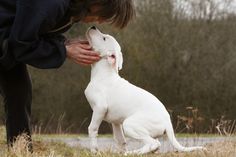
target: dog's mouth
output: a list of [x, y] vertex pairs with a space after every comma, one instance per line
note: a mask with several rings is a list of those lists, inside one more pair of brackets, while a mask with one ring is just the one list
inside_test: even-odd
[[97, 52], [100, 53], [101, 58], [102, 56], [101, 52], [102, 50], [96, 48], [96, 45], [93, 44], [92, 37], [90, 33], [90, 31], [95, 30], [97, 29], [93, 29], [90, 27], [87, 31], [85, 35], [88, 42], [91, 47], [92, 50]]
[[89, 28], [88, 29], [86, 33], [86, 37], [91, 47], [94, 49], [92, 41], [92, 39], [91, 35], [92, 31], [98, 32], [96, 31], [100, 32], [99, 31], [95, 26], [93, 26]]

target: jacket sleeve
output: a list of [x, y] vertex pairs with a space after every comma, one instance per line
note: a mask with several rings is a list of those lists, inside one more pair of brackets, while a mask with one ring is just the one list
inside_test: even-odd
[[41, 32], [41, 28], [46, 25], [52, 28], [56, 25], [56, 21], [57, 21], [64, 16], [67, 8], [68, 8], [68, 4], [66, 0], [18, 0], [16, 6], [16, 14], [14, 22], [8, 39], [3, 40], [4, 45], [3, 46], [2, 55], [0, 58], [2, 63], [5, 67], [9, 68], [20, 62], [31, 65], [35, 67], [44, 69], [51, 68], [56, 68], [62, 65], [66, 57], [66, 50], [64, 45], [65, 37], [59, 34], [57, 35], [45, 35]]

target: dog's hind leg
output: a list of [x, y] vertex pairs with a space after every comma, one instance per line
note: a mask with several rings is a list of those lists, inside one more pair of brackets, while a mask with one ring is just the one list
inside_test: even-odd
[[119, 147], [120, 150], [125, 151], [126, 151], [126, 142], [122, 127], [122, 125], [120, 124], [114, 124], [113, 122], [112, 126], [113, 130], [114, 139], [117, 143]]
[[138, 149], [129, 151], [126, 151], [126, 155], [129, 154], [136, 154], [141, 155], [139, 154], [144, 154], [152, 152], [155, 152], [161, 145], [159, 141], [154, 139], [150, 137], [146, 137], [145, 139], [140, 139], [144, 144], [144, 146]]
[[138, 123], [137, 122], [138, 117], [132, 116], [134, 117], [130, 117], [124, 121], [123, 126], [124, 131], [125, 135], [126, 135], [134, 139], [136, 139], [142, 141], [144, 144], [144, 146], [139, 149], [130, 151], [126, 151], [125, 155], [130, 154], [145, 154], [151, 152], [152, 152], [158, 149], [161, 145], [159, 141], [151, 137], [149, 131], [144, 127]]

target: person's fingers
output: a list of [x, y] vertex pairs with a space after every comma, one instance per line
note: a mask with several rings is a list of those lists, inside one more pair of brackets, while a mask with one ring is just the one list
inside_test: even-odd
[[84, 51], [80, 51], [80, 55], [81, 54], [88, 56], [91, 56], [100, 57], [100, 54], [98, 52], [86, 50], [82, 50]]
[[93, 48], [88, 44], [84, 44], [78, 43], [78, 47], [83, 49], [90, 50]]
[[65, 45], [70, 46], [72, 46], [76, 48], [76, 47], [84, 49], [91, 50], [92, 48], [87, 41], [87, 44], [86, 42], [82, 43], [79, 42], [81, 41], [70, 41], [67, 43], [65, 43]]
[[90, 65], [100, 60], [101, 58], [98, 53], [89, 49], [86, 48], [91, 48], [87, 46], [89, 45], [84, 44], [86, 45], [80, 44], [75, 44], [73, 45], [68, 45], [66, 46], [67, 52], [67, 54], [68, 58], [69, 58], [75, 62], [75, 63], [83, 65]]
[[101, 58], [96, 56], [92, 56], [81, 54], [78, 55], [78, 61], [80, 59], [84, 60], [93, 61], [97, 61]]
[[75, 62], [77, 64], [83, 65], [86, 66], [90, 65], [96, 62], [96, 61], [89, 60], [83, 59], [72, 59], [74, 63]]
[[82, 44], [89, 44], [88, 40], [79, 40], [79, 43]]

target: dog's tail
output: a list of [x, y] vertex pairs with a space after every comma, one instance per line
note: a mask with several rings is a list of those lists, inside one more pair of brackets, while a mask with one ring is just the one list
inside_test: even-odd
[[172, 124], [170, 120], [169, 119], [169, 123], [167, 127], [166, 125], [166, 133], [168, 138], [173, 146], [179, 151], [187, 151], [200, 150], [204, 150], [205, 148], [200, 146], [190, 147], [185, 147], [180, 144], [177, 140], [175, 136]]

